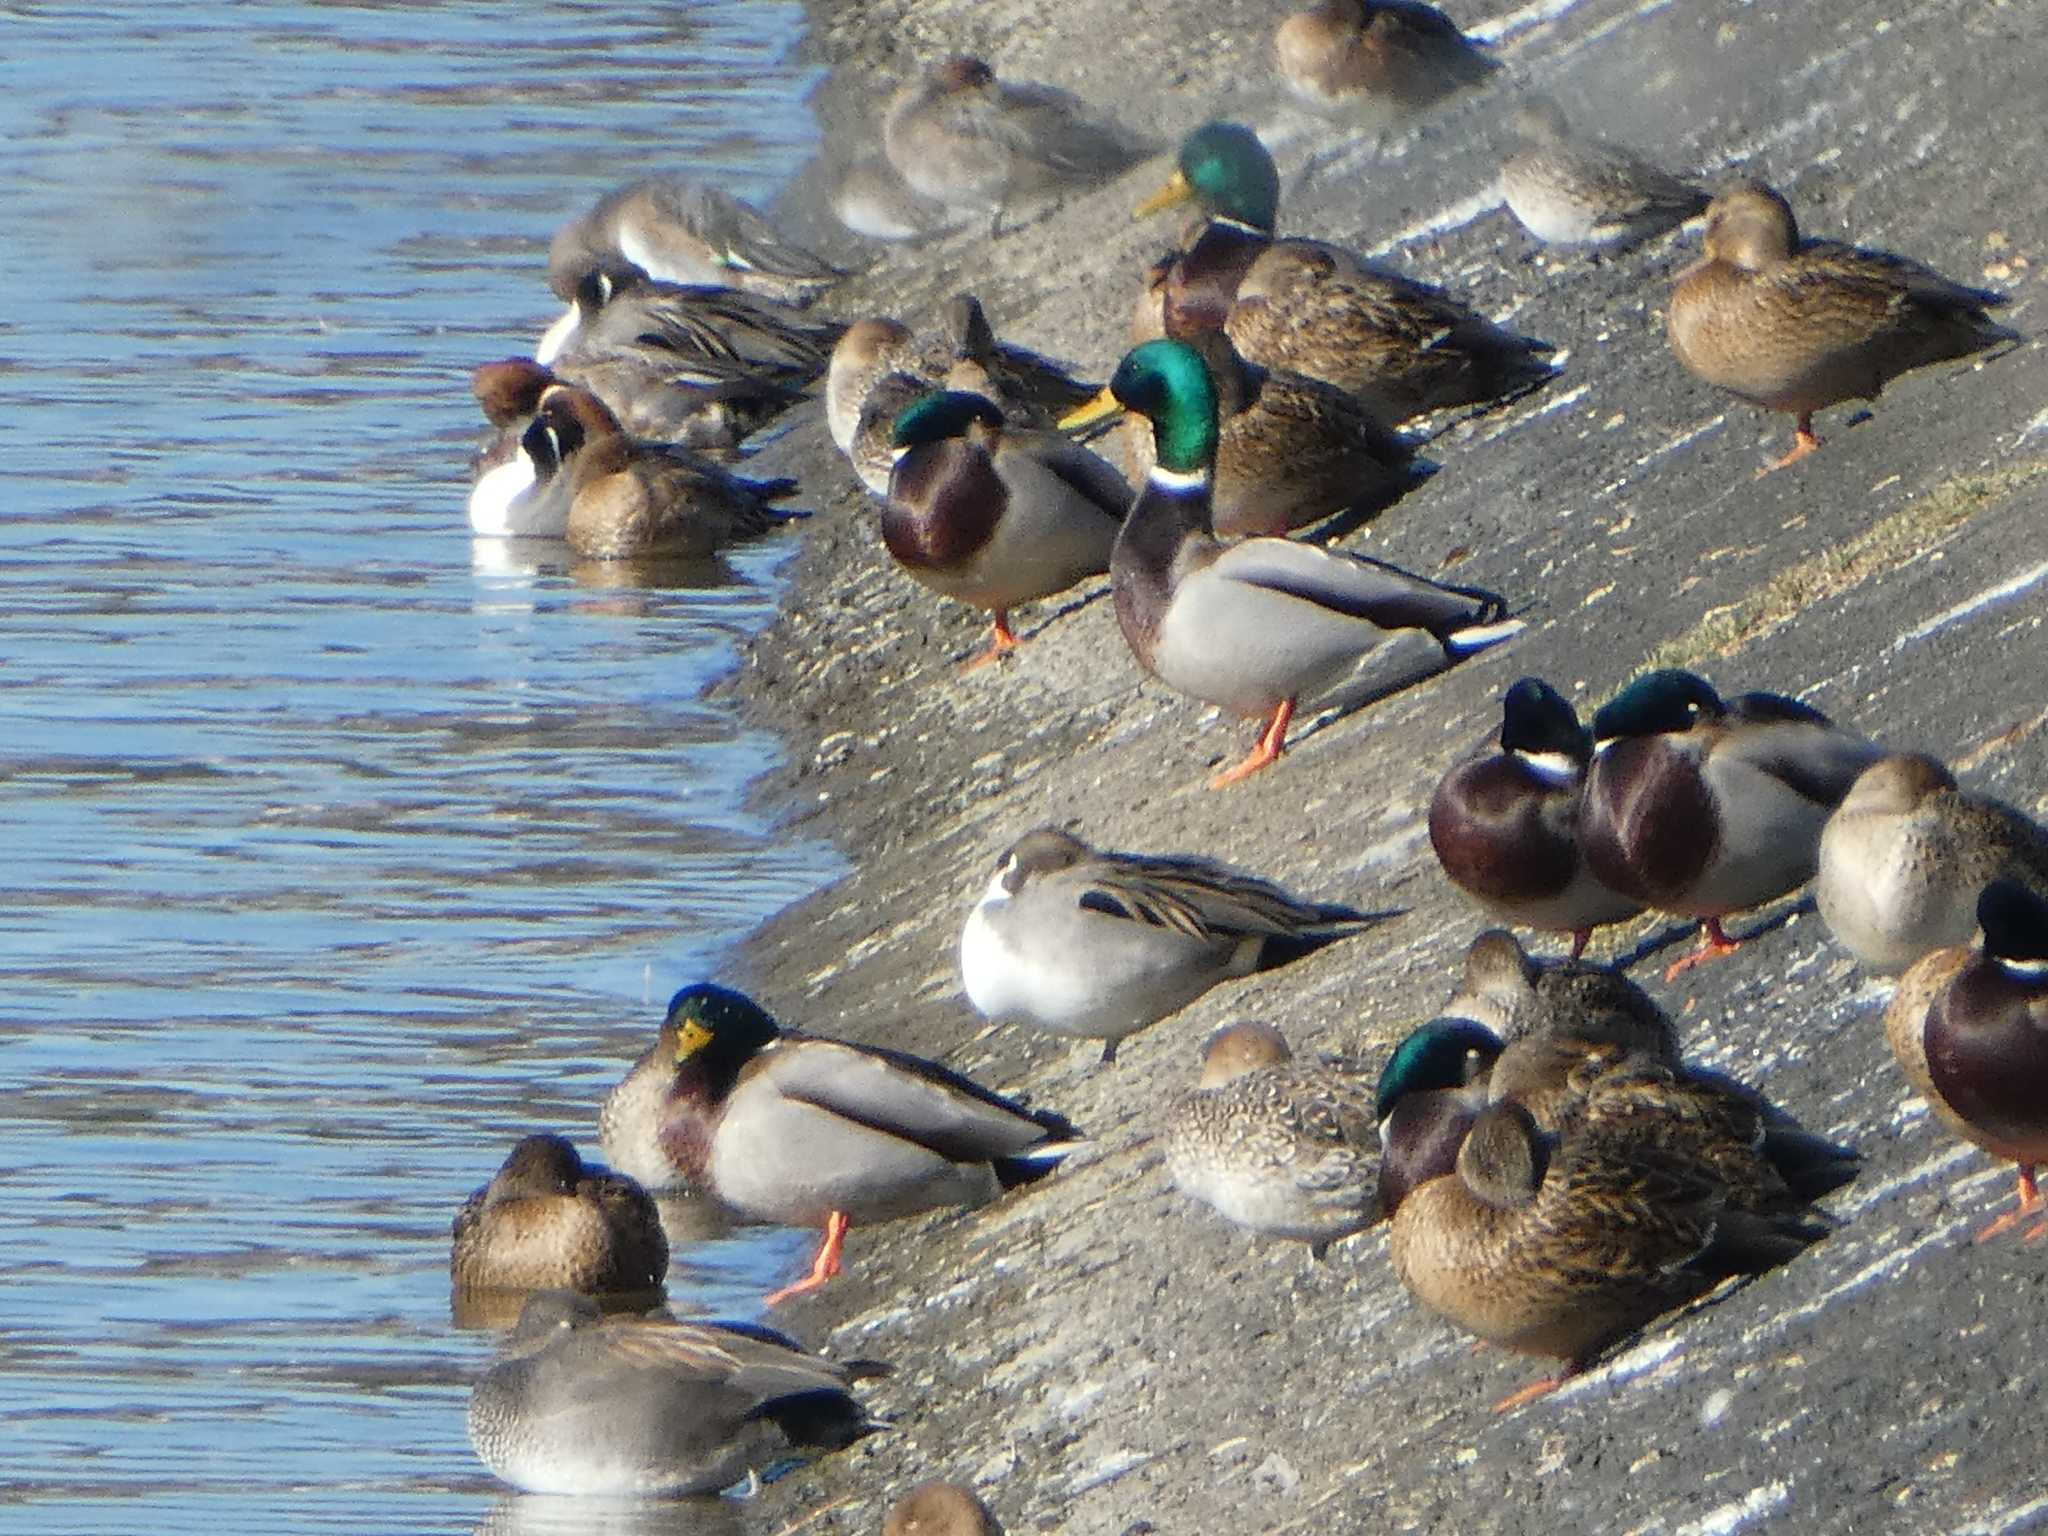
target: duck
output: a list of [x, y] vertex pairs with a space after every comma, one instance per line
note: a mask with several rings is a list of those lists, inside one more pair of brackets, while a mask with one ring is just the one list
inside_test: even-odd
[[572, 295], [568, 312], [545, 334], [536, 349], [536, 361], [546, 364], [588, 363], [626, 353], [670, 369], [700, 362], [739, 366], [750, 376], [798, 390], [824, 372], [842, 329], [837, 322], [807, 318], [770, 303], [718, 287], [685, 285], [656, 280], [631, 264], [607, 260], [590, 269]]
[[1876, 742], [1837, 726], [1817, 709], [1782, 695], [1753, 691], [1725, 701], [1698, 674], [1664, 668], [1640, 675], [1594, 716], [1595, 757], [1586, 781], [1579, 823], [1580, 845], [1592, 874], [1603, 884], [1657, 911], [1702, 921], [1702, 945], [1667, 969], [1666, 981], [1737, 948], [1720, 919], [1792, 892], [1815, 875], [1822, 827], [1862, 771], [1885, 753]]
[[1460, 978], [1437, 1015], [1475, 1022], [1506, 1043], [1538, 1035], [1621, 1046], [1672, 1065], [1680, 1059], [1675, 1027], [1661, 1007], [1639, 986], [1614, 967], [1580, 960], [1539, 961], [1506, 929], [1481, 932], [1467, 947]]
[[[2017, 1168], [2018, 1203], [1975, 1234], [1975, 1242], [1986, 1242], [2044, 1215], [2036, 1172], [2048, 1159], [2048, 897], [2016, 880], [2002, 876], [1985, 885], [1975, 905], [1979, 942], [1942, 948], [1922, 957], [1902, 976], [1884, 1017], [1887, 1040], [1908, 1081], [1947, 1130]], [[2038, 1220], [2023, 1236], [2028, 1243], [2048, 1237], [2048, 1220]]]
[[[1365, 518], [1387, 508], [1428, 477], [1415, 463], [1415, 443], [1384, 426], [1351, 394], [1306, 375], [1257, 367], [1243, 360], [1223, 331], [1206, 331], [1186, 338], [1208, 367], [1218, 395], [1220, 430], [1212, 495], [1212, 523], [1219, 538], [1277, 535], [1312, 526], [1345, 511]], [[1143, 476], [1155, 461], [1150, 423], [1131, 415], [1125, 455], [1136, 475]]]
[[884, 153], [874, 152], [846, 163], [834, 180], [830, 206], [835, 217], [850, 232], [866, 239], [889, 243], [912, 243], [926, 240], [957, 226], [962, 215], [911, 187], [895, 170]]
[[737, 540], [778, 527], [799, 515], [778, 512], [769, 504], [796, 491], [795, 480], [755, 480], [735, 475], [689, 450], [629, 437], [597, 397], [579, 387], [555, 386], [546, 392], [522, 445], [542, 472], [529, 535], [562, 537], [580, 557], [602, 560], [654, 557], [682, 559], [705, 558]]
[[1390, 1255], [1402, 1284], [1425, 1307], [1480, 1338], [1514, 1350], [1558, 1359], [1562, 1369], [1496, 1403], [1495, 1412], [1508, 1412], [1555, 1389], [1590, 1365], [1607, 1346], [1731, 1276], [1760, 1273], [1789, 1261], [1826, 1234], [1828, 1226], [1757, 1148], [1760, 1118], [1724, 1098], [1698, 1107], [1670, 1072], [1627, 1058], [1595, 1077], [1556, 1132], [1543, 1131], [1529, 1109], [1511, 1097], [1490, 1104], [1471, 1120], [1448, 1167], [1408, 1188], [1391, 1214]]
[[1076, 96], [1044, 85], [999, 80], [985, 60], [959, 54], [931, 66], [893, 95], [882, 119], [883, 146], [889, 162], [912, 190], [946, 207], [990, 216], [989, 235], [1000, 235], [1002, 212], [1017, 199], [1096, 182], [1117, 174], [1150, 152], [1145, 140], [1095, 116]]
[[1433, 409], [1513, 398], [1551, 379], [1550, 345], [1504, 330], [1445, 292], [1323, 241], [1275, 238], [1279, 179], [1270, 154], [1253, 131], [1239, 124], [1212, 121], [1183, 139], [1174, 176], [1137, 210], [1139, 217], [1195, 200], [1209, 216], [1191, 245], [1168, 263], [1141, 303], [1134, 333], [1148, 327], [1155, 302], [1163, 336], [1184, 340], [1197, 331], [1223, 328], [1240, 356], [1259, 367], [1307, 375], [1353, 395], [1382, 422], [1396, 424]]
[[967, 1487], [955, 1482], [934, 1479], [918, 1485], [891, 1504], [883, 1519], [882, 1536], [1003, 1536], [1002, 1527], [985, 1503]]
[[1887, 382], [1916, 368], [2019, 342], [2020, 334], [1992, 320], [1987, 312], [2008, 302], [2006, 295], [1954, 283], [1928, 267], [1888, 252], [1802, 237], [1788, 201], [1764, 182], [1745, 178], [1720, 191], [1708, 207], [1703, 257], [1677, 276], [1667, 309], [1667, 341], [1680, 364], [1695, 376], [1753, 405], [1795, 416], [1794, 446], [1758, 473], [1774, 472], [1807, 456], [1822, 446], [1811, 425], [1816, 412], [1847, 400], [1875, 400]]
[[1604, 886], [1590, 871], [1580, 844], [1579, 821], [1594, 742], [1568, 700], [1542, 678], [1524, 677], [1504, 694], [1497, 750], [1486, 750], [1450, 768], [1432, 793], [1427, 824], [1432, 848], [1446, 877], [1495, 919], [1519, 926], [1572, 934], [1571, 960], [1581, 958], [1596, 927], [1628, 921], [1643, 910], [1638, 902]]
[[1508, 208], [1530, 235], [1544, 244], [1611, 250], [1638, 244], [1702, 214], [1711, 200], [1704, 188], [1671, 174], [1626, 148], [1574, 136], [1562, 108], [1549, 97], [1535, 97], [1518, 108], [1511, 123], [1523, 146], [1503, 163], [1501, 185]]
[[1917, 752], [1882, 757], [1863, 772], [1822, 830], [1815, 890], [1818, 908], [1831, 933], [1866, 969], [1881, 975], [1902, 972], [1927, 953], [1965, 944], [1976, 930], [1977, 895], [1995, 878], [2013, 878], [2048, 897], [2048, 830], [2008, 804], [1961, 789], [1952, 773], [1936, 758]]
[[892, 432], [893, 466], [880, 522], [883, 542], [898, 565], [931, 591], [990, 612], [992, 629], [989, 647], [966, 664], [969, 671], [1008, 655], [1019, 643], [1008, 622], [1013, 607], [1061, 592], [1109, 569], [1110, 552], [1132, 495], [1127, 483], [1108, 462], [1057, 433], [1011, 429], [994, 402], [979, 394], [945, 390], [927, 394], [899, 414]]
[[1025, 1023], [1059, 1035], [1103, 1041], [1102, 1062], [1113, 1062], [1123, 1039], [1177, 1012], [1218, 983], [1288, 963], [1332, 941], [1357, 934], [1392, 915], [1300, 898], [1263, 879], [1204, 858], [1105, 851], [1058, 827], [1042, 826], [1017, 839], [1001, 854], [988, 886], [969, 913], [960, 938], [959, 960], [967, 998], [990, 1021]]
[[[1153, 422], [1156, 459], [1111, 551], [1112, 589], [1120, 628], [1140, 666], [1169, 686], [1241, 717], [1266, 719], [1253, 752], [1209, 781], [1213, 789], [1237, 782], [1278, 760], [1297, 702], [1358, 676], [1370, 658], [1386, 676], [1377, 697], [1502, 642], [1523, 628], [1496, 594], [1434, 583], [1384, 563], [1270, 536], [1223, 544], [1213, 534], [1209, 501], [1219, 432], [1215, 389], [1200, 355], [1184, 342], [1159, 339], [1128, 352], [1100, 402], [1063, 420], [1069, 429], [1128, 408]], [[1407, 637], [1399, 652], [1387, 642]]]
[[870, 1363], [838, 1364], [804, 1351], [785, 1336], [765, 1327], [646, 1319], [608, 1319], [592, 1299], [571, 1292], [549, 1289], [529, 1298], [498, 1359], [475, 1384], [467, 1412], [468, 1435], [478, 1456], [495, 1475], [524, 1492], [591, 1497], [652, 1498], [718, 1492], [786, 1455], [785, 1445], [826, 1450], [843, 1449], [884, 1426], [870, 1416], [850, 1389], [855, 1380], [881, 1371]]
[[580, 1292], [634, 1292], [659, 1287], [670, 1255], [657, 1210], [646, 1190], [631, 1178], [583, 1162], [572, 1143], [559, 1135], [537, 1134], [520, 1139], [491, 1180], [465, 1200], [452, 1227], [451, 1278], [456, 1287], [466, 1289], [562, 1288]]
[[1063, 1116], [1006, 1099], [926, 1058], [783, 1029], [756, 1002], [730, 989], [702, 982], [680, 989], [671, 1000], [657, 1043], [656, 1075], [668, 1073], [654, 1113], [643, 1090], [615, 1115], [606, 1145], [629, 1131], [653, 1141], [635, 1159], [665, 1158], [687, 1186], [710, 1193], [739, 1216], [780, 1225], [821, 1227], [825, 1236], [807, 1276], [765, 1298], [769, 1308], [818, 1289], [841, 1271], [844, 1240], [850, 1225], [987, 1202], [1005, 1190], [1043, 1178], [1079, 1145], [1079, 1132]]
[[1254, 1233], [1307, 1243], [1312, 1260], [1322, 1262], [1332, 1244], [1364, 1230], [1379, 1220], [1377, 1169], [1379, 1157], [1373, 1084], [1356, 1074], [1296, 1061], [1280, 1031], [1262, 1022], [1239, 1022], [1214, 1032], [1205, 1046], [1199, 1084], [1170, 1107], [1163, 1130], [1167, 1171], [1176, 1189]]
[[1441, 10], [1417, 0], [1328, 0], [1287, 16], [1276, 30], [1274, 41], [1277, 70], [1290, 93], [1312, 107], [1362, 109], [1383, 125], [1488, 79], [1501, 66], [1469, 38]]
[[588, 212], [561, 227], [550, 244], [548, 282], [561, 299], [570, 301], [591, 270], [610, 263], [627, 263], [662, 282], [728, 288], [783, 302], [805, 304], [846, 275], [838, 268], [788, 239], [754, 208], [721, 189], [684, 177], [659, 176], [640, 179], [608, 192]]
[[979, 394], [998, 403], [1010, 423], [1037, 428], [1051, 427], [1062, 414], [1094, 397], [1096, 387], [1075, 379], [1065, 365], [1021, 345], [999, 341], [977, 297], [963, 292], [946, 301], [934, 330], [921, 336], [893, 317], [868, 316], [851, 324], [834, 347], [826, 372], [825, 405], [830, 436], [872, 491], [886, 496], [890, 457], [888, 451], [895, 418], [916, 396], [941, 387]]

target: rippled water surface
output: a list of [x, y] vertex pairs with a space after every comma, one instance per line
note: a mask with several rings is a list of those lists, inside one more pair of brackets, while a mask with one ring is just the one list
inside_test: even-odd
[[[828, 872], [826, 851], [779, 841], [741, 808], [740, 787], [772, 748], [696, 698], [770, 606], [775, 540], [692, 586], [570, 567], [546, 554], [471, 546], [460, 507], [474, 416], [465, 370], [523, 346], [553, 308], [542, 281], [547, 234], [608, 185], [653, 168], [698, 169], [755, 196], [788, 172], [808, 142], [793, 4], [185, 4], [0, 10], [0, 147], [9, 211], [0, 251], [0, 389], [7, 447], [0, 515], [0, 808], [8, 865], [0, 923], [0, 1528], [26, 1530], [465, 1530], [509, 1515], [464, 1443], [461, 1409], [488, 1338], [451, 1328], [446, 1281], [448, 1219], [519, 1133], [556, 1127], [594, 1151], [595, 1103], [650, 1035], [669, 988], [713, 964], [719, 947]], [[784, 1241], [704, 1248], [677, 1300], [733, 1306], [791, 1249]]]

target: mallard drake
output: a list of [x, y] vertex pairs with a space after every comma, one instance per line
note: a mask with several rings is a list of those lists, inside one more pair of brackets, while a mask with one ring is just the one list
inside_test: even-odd
[[1578, 836], [1589, 867], [1599, 881], [1657, 911], [1703, 920], [1701, 949], [1669, 967], [1666, 980], [1737, 947], [1721, 928], [1721, 917], [1787, 894], [1815, 874], [1822, 827], [1860, 773], [1884, 753], [1876, 743], [1836, 726], [1815, 708], [1779, 695], [1752, 691], [1726, 702], [1698, 675], [1675, 669], [1642, 674], [1597, 713], [1594, 721], [1595, 757], [1586, 782]]
[[1694, 375], [1760, 408], [1795, 414], [1795, 445], [1764, 472], [1789, 465], [1820, 447], [1811, 419], [1822, 408], [1853, 399], [1874, 400], [1888, 381], [1915, 368], [2019, 340], [2018, 333], [1992, 321], [1985, 311], [2008, 302], [2003, 294], [1956, 284], [1917, 262], [1890, 253], [1800, 237], [1790, 205], [1761, 181], [1743, 180], [1720, 192], [1708, 207], [1704, 257], [1677, 277], [1667, 311], [1667, 336], [1678, 361]]
[[1123, 170], [1149, 150], [1142, 140], [1094, 116], [1076, 96], [1044, 85], [998, 81], [988, 63], [970, 56], [955, 56], [935, 65], [894, 93], [882, 120], [884, 149], [892, 166], [915, 191], [947, 207], [990, 213], [990, 234], [999, 233], [1002, 210], [1016, 199], [1104, 179]]
[[1547, 1131], [1521, 1099], [1501, 1098], [1473, 1116], [1449, 1166], [1409, 1168], [1413, 1181], [1392, 1211], [1391, 1253], [1397, 1275], [1424, 1306], [1485, 1340], [1564, 1361], [1562, 1372], [1500, 1402], [1503, 1412], [1557, 1387], [1618, 1338], [1732, 1275], [1758, 1272], [1789, 1260], [1825, 1233], [1804, 1192], [1771, 1161], [1763, 1142], [1763, 1109], [1732, 1094], [1697, 1087], [1648, 1057], [1604, 1048], [1586, 1054], [1559, 1122]]
[[1666, 231], [1704, 212], [1710, 199], [1704, 190], [1667, 172], [1626, 149], [1573, 135], [1561, 109], [1549, 98], [1535, 98], [1519, 108], [1512, 123], [1524, 146], [1502, 164], [1502, 191], [1511, 213], [1533, 237], [1545, 244], [1613, 249], [1632, 245]]
[[959, 948], [966, 993], [976, 1010], [993, 1021], [1027, 1023], [1059, 1034], [1104, 1041], [1102, 1061], [1112, 1061], [1122, 1039], [1180, 1010], [1217, 983], [1288, 962], [1328, 942], [1362, 931], [1383, 916], [1297, 898], [1273, 884], [1208, 860], [1100, 851], [1059, 828], [1041, 827], [1018, 840], [1002, 854], [989, 885], [967, 918]]
[[1511, 397], [1551, 378], [1548, 344], [1507, 332], [1446, 293], [1322, 241], [1274, 238], [1279, 181], [1270, 155], [1252, 131], [1233, 123], [1209, 123], [1184, 139], [1175, 176], [1137, 211], [1141, 215], [1196, 199], [1210, 217], [1191, 246], [1170, 262], [1159, 281], [1164, 334], [1182, 340], [1203, 329], [1224, 329], [1241, 357], [1263, 368], [1308, 375], [1354, 395], [1380, 420], [1394, 424], [1426, 410]]
[[961, 1484], [934, 1479], [919, 1485], [890, 1505], [883, 1522], [882, 1536], [1003, 1536], [1002, 1527], [980, 1498]]
[[786, 302], [804, 303], [844, 275], [841, 270], [790, 241], [749, 205], [716, 188], [675, 176], [638, 180], [606, 194], [587, 213], [563, 226], [552, 239], [549, 257], [548, 283], [560, 298], [570, 301], [591, 270], [605, 264], [627, 263], [664, 282], [730, 288]]
[[843, 167], [834, 182], [830, 205], [837, 220], [852, 233], [867, 239], [893, 243], [923, 241], [956, 226], [962, 220], [958, 211], [923, 195], [904, 181], [882, 153], [875, 153], [860, 157]]
[[451, 1279], [458, 1288], [519, 1289], [558, 1287], [581, 1292], [637, 1292], [659, 1286], [668, 1264], [668, 1247], [653, 1200], [635, 1180], [583, 1162], [570, 1142], [557, 1135], [531, 1135], [516, 1144], [494, 1177], [470, 1196], [455, 1217], [452, 1230]]
[[2005, 803], [1961, 790], [1952, 774], [1936, 759], [1920, 754], [1895, 754], [1872, 764], [1858, 779], [1822, 830], [1815, 890], [1818, 907], [1831, 932], [1868, 969], [1882, 973], [1903, 971], [1926, 953], [1966, 943], [1974, 932], [1977, 895], [1994, 879], [2009, 876], [2048, 896], [2048, 831]]
[[841, 1365], [807, 1353], [770, 1328], [658, 1320], [607, 1320], [594, 1301], [565, 1291], [544, 1291], [529, 1299], [498, 1361], [473, 1389], [467, 1416], [469, 1438], [479, 1457], [494, 1474], [526, 1492], [603, 1497], [662, 1497], [718, 1491], [786, 1453], [784, 1444], [840, 1450], [879, 1428], [850, 1391], [850, 1382], [879, 1368]]
[[1499, 66], [1443, 12], [1418, 0], [1330, 0], [1287, 16], [1275, 33], [1276, 63], [1283, 82], [1295, 97], [1314, 107], [1363, 109], [1382, 125], [1427, 106], [1459, 90], [1485, 81]]
[[839, 1272], [844, 1236], [852, 1223], [885, 1220], [950, 1206], [982, 1204], [1005, 1189], [1043, 1177], [1074, 1148], [1078, 1134], [1065, 1118], [1000, 1097], [936, 1063], [907, 1054], [783, 1030], [756, 1003], [729, 989], [700, 983], [680, 990], [671, 1001], [658, 1044], [667, 1055], [669, 1074], [660, 1116], [620, 1112], [612, 1128], [621, 1134], [653, 1125], [658, 1150], [643, 1149], [634, 1160], [664, 1158], [690, 1186], [709, 1192], [742, 1216], [785, 1225], [823, 1227], [825, 1236], [808, 1277], [767, 1297], [766, 1306], [818, 1288]]
[[1460, 980], [1438, 1016], [1473, 1021], [1510, 1043], [1536, 1034], [1570, 1038], [1591, 1043], [1618, 1045], [1672, 1064], [1680, 1058], [1676, 1034], [1668, 1017], [1649, 995], [1615, 968], [1576, 959], [1539, 963], [1506, 930], [1491, 930], [1476, 937], [1468, 947]]
[[[1903, 975], [1886, 1013], [1886, 1039], [1909, 1082], [1949, 1131], [2018, 1167], [2018, 1204], [1976, 1234], [1978, 1243], [1994, 1238], [2044, 1212], [2035, 1172], [2048, 1158], [2048, 900], [2018, 881], [2002, 877], [1985, 886], [1976, 903], [1979, 943], [1941, 949], [1923, 957]], [[2048, 1221], [2040, 1221], [2024, 1235], [2029, 1242], [2048, 1236]]]
[[1379, 1153], [1371, 1083], [1332, 1068], [1296, 1062], [1283, 1037], [1268, 1024], [1240, 1023], [1217, 1031], [1205, 1046], [1200, 1084], [1169, 1109], [1164, 1134], [1167, 1171], [1176, 1188], [1252, 1232], [1308, 1243], [1313, 1259], [1322, 1260], [1331, 1244], [1373, 1225], [1379, 1215], [1376, 1174]]
[[1639, 903], [1600, 884], [1585, 863], [1578, 832], [1586, 775], [1592, 759], [1592, 739], [1567, 700], [1543, 680], [1523, 677], [1505, 693], [1497, 751], [1486, 751], [1449, 769], [1433, 793], [1428, 818], [1430, 841], [1444, 874], [1492, 916], [1517, 925], [1572, 933], [1571, 959], [1582, 956], [1595, 926], [1629, 920], [1641, 911]]
[[[1299, 374], [1256, 367], [1242, 360], [1223, 331], [1206, 331], [1189, 336], [1188, 342], [1203, 358], [1217, 392], [1220, 429], [1212, 497], [1212, 523], [1219, 537], [1280, 535], [1348, 511], [1364, 516], [1384, 509], [1426, 479], [1414, 463], [1415, 444], [1382, 425], [1354, 396], [1322, 381]], [[1126, 451], [1134, 473], [1143, 476], [1155, 462], [1151, 425], [1135, 415], [1127, 420]]]
[[837, 322], [803, 318], [793, 311], [725, 289], [657, 281], [629, 263], [607, 262], [592, 268], [574, 292], [569, 309], [536, 347], [536, 360], [545, 364], [587, 364], [626, 353], [661, 367], [677, 368], [701, 361], [716, 365], [740, 365], [751, 375], [788, 388], [800, 388], [823, 372], [842, 329]]
[[1376, 694], [1414, 682], [1508, 638], [1523, 626], [1505, 618], [1505, 602], [1492, 594], [1438, 584], [1383, 563], [1278, 538], [1253, 538], [1225, 546], [1211, 530], [1210, 493], [1218, 436], [1215, 390], [1200, 355], [1181, 341], [1148, 342], [1125, 356], [1101, 403], [1069, 416], [1061, 425], [1075, 427], [1124, 407], [1154, 423], [1156, 461], [1116, 540], [1110, 567], [1119, 625], [1139, 664], [1170, 686], [1242, 717], [1269, 721], [1254, 752], [1210, 782], [1213, 788], [1234, 782], [1278, 759], [1297, 701], [1346, 680], [1396, 636], [1427, 637], [1410, 648], [1415, 660]]
[[892, 435], [894, 463], [880, 520], [882, 539], [895, 561], [920, 583], [943, 595], [992, 613], [990, 647], [966, 664], [970, 669], [1001, 658], [1019, 644], [1007, 621], [1011, 608], [1055, 594], [1108, 569], [1110, 553], [1131, 495], [1127, 482], [1104, 460], [1057, 433], [1008, 429], [996, 404], [978, 394], [938, 390], [913, 403], [898, 416]]
[[768, 505], [798, 489], [795, 480], [758, 481], [736, 476], [686, 449], [631, 438], [596, 397], [583, 389], [559, 385], [546, 392], [522, 445], [539, 467], [540, 495], [528, 535], [563, 537], [575, 552], [589, 559], [702, 558], [742, 538], [765, 532], [793, 519]]

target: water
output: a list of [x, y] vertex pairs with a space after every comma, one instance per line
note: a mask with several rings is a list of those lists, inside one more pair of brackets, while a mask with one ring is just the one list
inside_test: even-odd
[[[460, 506], [475, 417], [466, 369], [523, 348], [555, 309], [541, 276], [551, 228], [610, 184], [650, 169], [700, 168], [744, 195], [765, 194], [809, 145], [793, 5], [707, 0], [666, 8], [471, 3], [34, 6], [0, 10], [0, 152], [10, 212], [0, 244], [0, 442], [0, 818], [8, 854], [0, 953], [0, 1528], [12, 1530], [470, 1530], [497, 1497], [462, 1437], [466, 1384], [490, 1344], [449, 1324], [447, 1222], [520, 1133], [556, 1127], [593, 1151], [596, 1101], [649, 1038], [669, 989], [712, 968], [721, 946], [829, 871], [825, 849], [782, 842], [741, 808], [740, 787], [774, 749], [696, 699], [772, 605], [768, 580], [790, 540], [748, 549], [710, 586], [663, 585], [470, 542]], [[797, 1243], [718, 1245], [683, 1304], [741, 1305]]]

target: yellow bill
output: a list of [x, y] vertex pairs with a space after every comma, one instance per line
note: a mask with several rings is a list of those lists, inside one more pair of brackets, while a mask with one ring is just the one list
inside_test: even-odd
[[1158, 191], [1138, 205], [1133, 214], [1133, 218], [1143, 218], [1190, 201], [1194, 198], [1194, 190], [1183, 172], [1177, 169], [1170, 178]]
[[1058, 428], [1064, 431], [1071, 431], [1092, 426], [1121, 414], [1126, 409], [1107, 386], [1094, 397], [1059, 419]]

